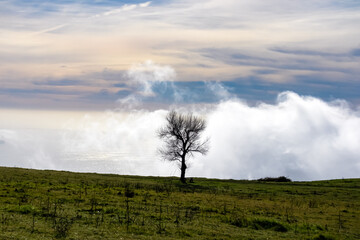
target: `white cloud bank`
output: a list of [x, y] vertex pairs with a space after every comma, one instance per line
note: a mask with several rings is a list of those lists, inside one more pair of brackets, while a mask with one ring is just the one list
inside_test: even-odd
[[[292, 92], [284, 92], [279, 95], [276, 105], [262, 104], [255, 106], [250, 106], [238, 99], [228, 100], [204, 109], [196, 107], [207, 118], [208, 126], [205, 134], [211, 137], [210, 151], [207, 156], [198, 156], [192, 160], [188, 175], [222, 178], [247, 179], [284, 175], [295, 180], [307, 180], [360, 177], [360, 113], [348, 107], [346, 103], [341, 101], [328, 103], [316, 98], [300, 96]], [[156, 131], [163, 123], [167, 110], [147, 111], [143, 110], [128, 113], [120, 112], [107, 112], [96, 116], [88, 115], [81, 119], [69, 122], [65, 130], [40, 134], [35, 134], [35, 130], [0, 130], [1, 165], [40, 168], [63, 169], [77, 171], [110, 172], [124, 174], [153, 175], [178, 175], [177, 166], [162, 162], [156, 154], [156, 150], [160, 143], [156, 136]]]
[[255, 107], [250, 107], [246, 104], [237, 100], [220, 103], [213, 111], [208, 114], [208, 127], [207, 134], [211, 136], [211, 149], [208, 155], [194, 162], [192, 171], [193, 175], [200, 175], [224, 178], [255, 178], [284, 175], [297, 180], [306, 180], [351, 177], [360, 177], [360, 114], [351, 110], [344, 102], [328, 103], [314, 97], [303, 97], [291, 92], [283, 92], [278, 97], [278, 102], [274, 105], [261, 104]]

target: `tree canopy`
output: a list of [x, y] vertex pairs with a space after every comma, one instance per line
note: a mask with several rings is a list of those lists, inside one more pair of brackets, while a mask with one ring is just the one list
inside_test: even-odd
[[201, 133], [202, 134], [206, 127], [206, 121], [199, 117], [193, 115], [192, 113], [188, 114], [182, 114], [175, 111], [170, 111], [166, 117], [166, 125], [159, 129], [158, 134], [159, 138], [165, 141], [165, 146], [159, 150], [161, 155], [164, 160], [173, 161], [178, 161], [180, 164], [181, 175], [180, 180], [185, 183], [186, 181], [185, 176], [185, 172], [187, 168], [186, 162], [188, 158], [194, 156], [195, 153], [206, 154], [209, 148], [208, 143], [208, 139], [204, 140], [201, 137]]

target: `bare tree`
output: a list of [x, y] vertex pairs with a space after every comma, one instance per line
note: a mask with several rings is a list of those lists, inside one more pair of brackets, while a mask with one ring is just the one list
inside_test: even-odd
[[185, 174], [187, 167], [186, 162], [187, 164], [188, 157], [192, 157], [195, 153], [199, 153], [205, 155], [208, 151], [208, 140], [202, 140], [201, 137], [202, 132], [206, 129], [206, 122], [205, 120], [195, 116], [192, 114], [183, 114], [172, 111], [167, 114], [166, 119], [167, 122], [165, 126], [159, 129], [158, 134], [159, 138], [164, 140], [165, 144], [164, 148], [158, 149], [163, 159], [170, 161], [178, 161], [180, 164], [181, 176], [180, 178], [181, 182], [186, 183]]

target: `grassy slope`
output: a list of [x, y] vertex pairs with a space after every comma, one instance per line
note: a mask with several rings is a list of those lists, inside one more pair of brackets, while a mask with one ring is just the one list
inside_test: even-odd
[[0, 239], [50, 239], [56, 238], [79, 239], [177, 239], [181, 238], [194, 239], [360, 239], [360, 179], [352, 179], [310, 182], [276, 183], [249, 181], [223, 180], [196, 178], [192, 184], [181, 185], [177, 178], [126, 176], [46, 171], [0, 167]]

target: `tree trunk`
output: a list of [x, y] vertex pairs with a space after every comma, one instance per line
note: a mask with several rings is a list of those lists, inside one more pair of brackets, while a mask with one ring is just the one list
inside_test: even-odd
[[186, 183], [185, 172], [187, 167], [185, 163], [185, 157], [186, 156], [182, 157], [181, 164], [181, 169], [180, 167], [181, 171], [181, 175], [180, 180], [182, 183]]

